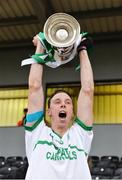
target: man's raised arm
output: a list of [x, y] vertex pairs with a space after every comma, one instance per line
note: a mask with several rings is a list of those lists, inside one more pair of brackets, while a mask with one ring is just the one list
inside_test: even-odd
[[[44, 95], [42, 83], [43, 69], [43, 65], [36, 63], [34, 64], [32, 64], [30, 70], [29, 77], [29, 81], [28, 83], [29, 87], [28, 104], [28, 114], [33, 113], [39, 111], [43, 111], [44, 109]], [[33, 43], [35, 47], [36, 45], [36, 52], [34, 53], [44, 53], [44, 50], [37, 36], [36, 35], [33, 39]]]
[[86, 51], [84, 47], [79, 53], [80, 63], [80, 74], [81, 84], [81, 88], [78, 99], [77, 110], [77, 116], [84, 124], [88, 126], [92, 126], [93, 122], [93, 105], [94, 87], [93, 74], [91, 66], [87, 52], [87, 49]]

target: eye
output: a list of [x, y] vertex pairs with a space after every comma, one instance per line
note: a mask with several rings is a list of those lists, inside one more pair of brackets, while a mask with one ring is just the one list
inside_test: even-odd
[[60, 104], [60, 100], [56, 100], [55, 103], [56, 104]]
[[71, 102], [72, 101], [68, 100], [67, 99], [66, 104], [71, 104]]

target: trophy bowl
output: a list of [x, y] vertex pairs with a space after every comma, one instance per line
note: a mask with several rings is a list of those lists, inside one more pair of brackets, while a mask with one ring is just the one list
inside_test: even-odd
[[43, 30], [45, 37], [49, 44], [50, 44], [55, 47], [68, 47], [74, 44], [77, 40], [79, 36], [80, 32], [80, 26], [77, 20], [72, 16], [68, 14], [64, 13], [56, 13], [52, 15], [51, 15], [47, 20], [44, 25], [44, 29]]

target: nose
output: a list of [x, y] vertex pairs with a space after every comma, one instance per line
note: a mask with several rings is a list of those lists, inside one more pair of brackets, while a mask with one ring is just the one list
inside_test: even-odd
[[65, 108], [66, 107], [65, 103], [62, 103], [61, 106], [61, 108]]

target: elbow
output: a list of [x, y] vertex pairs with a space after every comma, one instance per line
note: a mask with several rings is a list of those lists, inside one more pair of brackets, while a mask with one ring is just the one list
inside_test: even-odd
[[41, 81], [36, 80], [32, 80], [30, 81], [29, 82], [29, 89], [35, 91], [36, 91], [41, 88], [42, 85]]
[[93, 84], [89, 83], [86, 83], [83, 87], [82, 85], [82, 91], [86, 94], [88, 94], [91, 95], [89, 94], [93, 95], [94, 93], [94, 84], [92, 83]]

